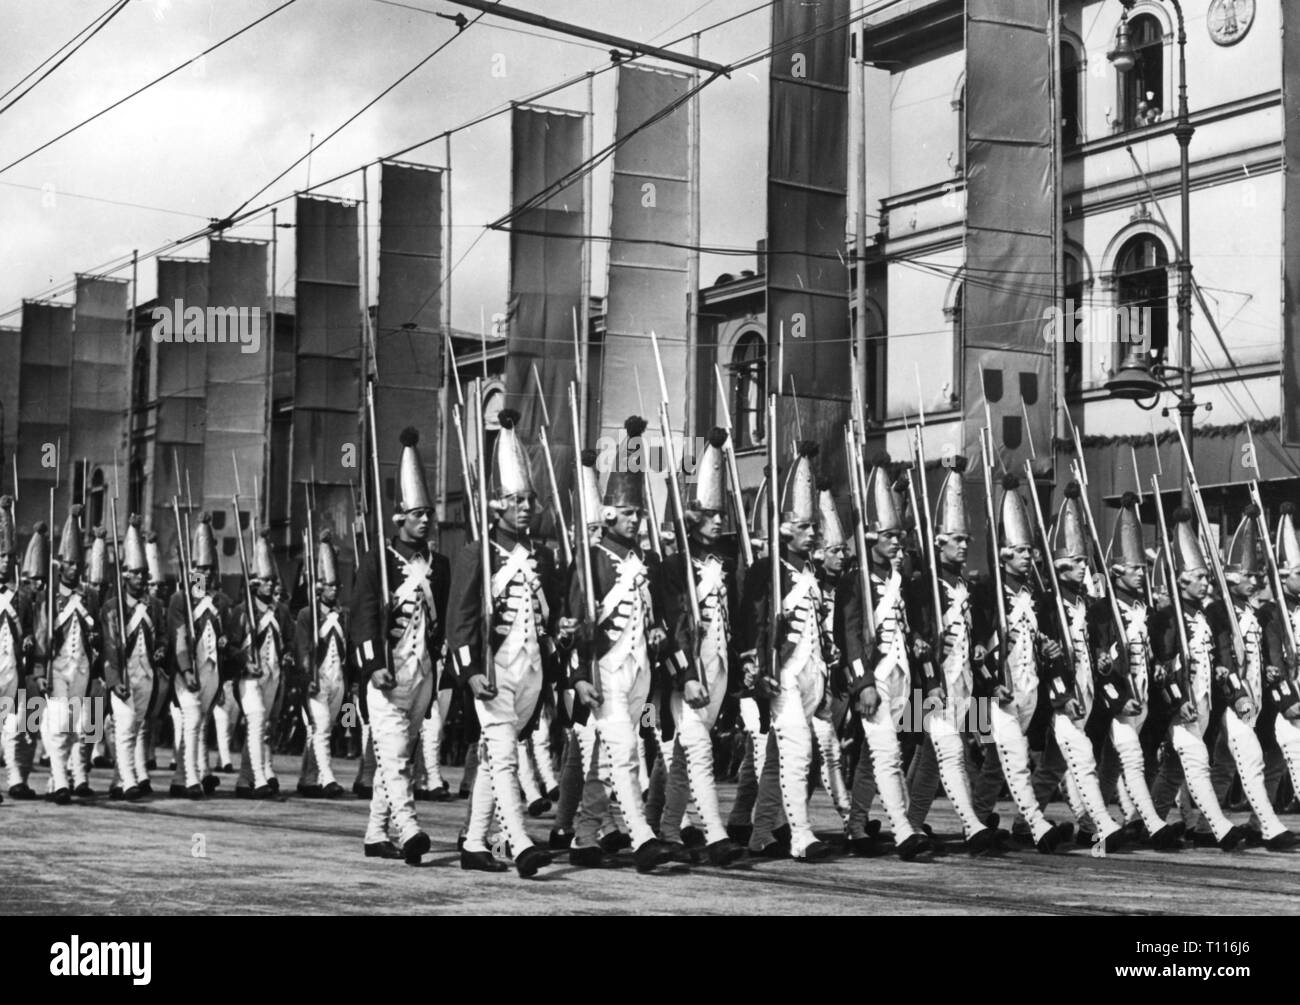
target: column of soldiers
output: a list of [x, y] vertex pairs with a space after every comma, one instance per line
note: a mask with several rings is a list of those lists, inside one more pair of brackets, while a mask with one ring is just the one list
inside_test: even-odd
[[[458, 851], [462, 869], [534, 876], [567, 850], [571, 865], [600, 869], [627, 848], [641, 873], [704, 862], [724, 869], [751, 857], [825, 861], [833, 849], [809, 821], [811, 784], [820, 779], [840, 817], [851, 854], [924, 860], [945, 850], [925, 820], [941, 783], [971, 855], [998, 855], [1019, 839], [1047, 855], [1077, 844], [1102, 857], [1126, 846], [1290, 849], [1297, 841], [1273, 809], [1284, 774], [1300, 771], [1300, 699], [1291, 639], [1300, 631], [1300, 540], [1293, 506], [1284, 505], [1274, 541], [1251, 509], [1226, 549], [1227, 597], [1211, 593], [1211, 564], [1189, 511], [1174, 511], [1170, 531], [1149, 551], [1134, 494], [1124, 496], [1107, 553], [1094, 546], [1079, 485], [1069, 485], [1049, 527], [1040, 525], [1017, 479], [1005, 476], [994, 509], [991, 577], [967, 570], [972, 531], [961, 458], [948, 470], [932, 514], [918, 514], [907, 475], [885, 455], [873, 459], [851, 542], [828, 482], [816, 479], [817, 444], [800, 444], [783, 484], [772, 474], [767, 492], [780, 491], [779, 520], [747, 567], [727, 530], [746, 519], [727, 490], [725, 429], [709, 433], [681, 514], [685, 534], [654, 548], [643, 536], [650, 507], [641, 419], [629, 418], [615, 467], [600, 488], [594, 451], [581, 451], [576, 473], [586, 516], [567, 568], [536, 534], [540, 507], [516, 413], [506, 410], [482, 479], [485, 536], [449, 561], [430, 545], [433, 511], [414, 428], [402, 432], [392, 530], [359, 559], [350, 609], [340, 608], [337, 553], [328, 530], [306, 548], [313, 589], [295, 620], [283, 601], [269, 540], [256, 537], [243, 602], [222, 592], [210, 515], [199, 514], [178, 591], [167, 599], [155, 537], [129, 516], [113, 578], [86, 566], [80, 507], [71, 506], [53, 561], [48, 527], [37, 524], [20, 563], [10, 498], [0, 498], [0, 728], [10, 798], [31, 800], [35, 742], [20, 697], [44, 699], [39, 735], [50, 765], [46, 797], [58, 805], [93, 797], [83, 699], [101, 699], [114, 718], [112, 798], [148, 797], [156, 725], [175, 708], [173, 796], [203, 800], [217, 788], [205, 735], [214, 704], [234, 702], [246, 725], [236, 797], [277, 799], [270, 730], [290, 678], [303, 682], [306, 735], [299, 794], [340, 798], [329, 741], [345, 704], [361, 715], [374, 776], [353, 789], [371, 801], [363, 855], [418, 865], [433, 846], [416, 813], [418, 797], [450, 798], [437, 759], [452, 692], [459, 693], [471, 742], [463, 786], [468, 798]], [[715, 777], [714, 730], [729, 705], [747, 735], [740, 792], [724, 818]], [[1238, 776], [1252, 812], [1250, 825], [1234, 825], [1221, 808]], [[557, 822], [544, 846], [534, 843], [525, 820], [557, 801]], [[564, 739], [555, 780], [546, 739], [551, 715]], [[649, 777], [640, 742], [652, 735], [663, 767]], [[1056, 823], [1046, 812], [1059, 791], [1073, 819]], [[1004, 789], [1017, 810], [1007, 829], [995, 808]], [[1281, 589], [1264, 590], [1270, 546]], [[869, 817], [878, 795], [884, 819]]]

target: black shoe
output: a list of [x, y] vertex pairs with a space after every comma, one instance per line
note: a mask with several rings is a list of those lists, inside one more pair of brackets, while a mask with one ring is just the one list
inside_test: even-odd
[[431, 790], [418, 788], [414, 792], [413, 798], [418, 801], [431, 801], [432, 797]]
[[1061, 834], [1061, 843], [1063, 844], [1069, 841], [1075, 832], [1075, 825], [1071, 820], [1057, 824], [1052, 825]]
[[1103, 840], [1104, 852], [1106, 855], [1119, 851], [1125, 847], [1127, 843], [1127, 839], [1124, 830], [1120, 829], [1111, 833]]
[[797, 856], [795, 861], [807, 862], [811, 863], [824, 861], [833, 855], [833, 848], [827, 843], [815, 840], [805, 848], [802, 856]]
[[544, 798], [540, 798], [531, 802], [528, 807], [528, 814], [532, 817], [537, 818], [550, 811], [552, 805], [550, 801]]
[[1220, 849], [1225, 852], [1230, 852], [1240, 844], [1246, 837], [1246, 828], [1239, 825], [1234, 825], [1217, 843]]
[[136, 801], [140, 799], [142, 794], [139, 786], [129, 786], [123, 794], [123, 798], [127, 801]]
[[553, 803], [559, 802], [560, 788], [556, 786], [548, 790], [545, 797]]
[[124, 797], [124, 790], [122, 786], [118, 785], [112, 785], [109, 790], [109, 798], [113, 801], [121, 801]]
[[10, 787], [8, 793], [11, 798], [22, 801], [36, 799], [37, 795], [35, 791], [31, 789], [27, 783], [23, 782]]
[[559, 851], [566, 850], [570, 848], [574, 839], [574, 834], [572, 831], [559, 828], [553, 828], [550, 833], [548, 843], [548, 849], [555, 851]]
[[1176, 832], [1173, 825], [1166, 825], [1159, 828], [1155, 833], [1150, 835], [1147, 843], [1152, 849], [1160, 851], [1175, 851], [1180, 849], [1182, 845], [1182, 835]]
[[652, 838], [639, 846], [634, 853], [637, 873], [651, 873], [657, 867], [673, 860], [674, 856], [672, 845], [661, 840]]
[[202, 800], [207, 794], [202, 785], [194, 785], [186, 788], [184, 794], [186, 798], [193, 800]]
[[458, 789], [457, 797], [462, 800], [466, 800], [470, 798], [471, 794], [470, 790], [463, 786]]
[[157, 770], [157, 766], [156, 759], [150, 759], [146, 761], [146, 770], [151, 771]]
[[218, 773], [225, 774], [230, 774], [235, 773], [236, 770], [231, 763], [225, 763], [216, 769]]
[[553, 858], [550, 852], [535, 845], [531, 845], [521, 851], [515, 859], [515, 866], [519, 876], [523, 878], [532, 878], [540, 869], [552, 864]]
[[277, 777], [273, 776], [268, 779], [267, 784], [274, 793], [278, 794], [280, 790], [280, 783]]
[[[1205, 848], [1222, 847], [1221, 842], [1213, 836], [1212, 832], [1199, 830], [1191, 832], [1190, 839], [1194, 847]], [[1233, 840], [1234, 845], [1239, 842], [1245, 840], [1246, 836], [1244, 827], [1234, 827], [1233, 830], [1240, 831]]]
[[479, 871], [493, 873], [499, 873], [509, 871], [508, 865], [495, 859], [490, 851], [472, 852], [462, 850], [460, 854], [460, 866], [463, 871]]
[[747, 846], [752, 835], [752, 825], [746, 824], [728, 824], [726, 830], [729, 838], [734, 842], [741, 845]]
[[402, 853], [390, 842], [378, 842], [364, 844], [364, 854], [366, 858], [398, 859], [402, 858]]
[[1123, 825], [1122, 829], [1125, 835], [1126, 841], [1137, 843], [1149, 840], [1150, 835], [1148, 833], [1143, 822], [1139, 820], [1134, 820]]
[[92, 763], [92, 768], [103, 769], [112, 767], [113, 763], [110, 758], [101, 755], [93, 758]]
[[904, 861], [912, 861], [922, 854], [933, 851], [933, 845], [930, 839], [926, 834], [917, 832], [911, 835], [902, 842], [896, 849], [900, 859]]
[[449, 801], [451, 797], [448, 785], [445, 782], [437, 788], [430, 790], [428, 797], [430, 801], [439, 802]]
[[313, 785], [311, 784], [305, 785], [300, 782], [296, 788], [297, 793], [304, 798], [313, 799], [322, 798], [324, 789], [318, 784]]
[[792, 832], [789, 824], [784, 824], [772, 830], [772, 836], [777, 842], [788, 845], [792, 843]]
[[777, 841], [773, 841], [766, 845], [761, 849], [756, 852], [751, 849], [750, 854], [756, 857], [770, 859], [785, 859], [791, 857], [791, 847], [787, 844]]
[[71, 803], [72, 797], [72, 793], [66, 786], [55, 791], [51, 797], [51, 801], [57, 805], [67, 805]]
[[1245, 847], [1249, 848], [1262, 847], [1266, 844], [1261, 831], [1257, 828], [1246, 824], [1243, 829], [1246, 831], [1245, 843]]
[[746, 858], [748, 853], [746, 848], [728, 839], [724, 839], [706, 845], [706, 852], [709, 863], [717, 868], [726, 868], [741, 861]]
[[1011, 832], [1011, 841], [1017, 844], [1026, 845], [1033, 845], [1036, 843], [1032, 834], [1032, 830], [1027, 824], [1021, 823], [1013, 824]]
[[632, 841], [629, 835], [620, 830], [616, 830], [599, 838], [598, 843], [604, 853], [614, 855], [621, 851], [632, 847]]
[[580, 847], [569, 847], [569, 861], [571, 865], [584, 868], [598, 868], [604, 863], [605, 855], [599, 845]]
[[882, 821], [877, 819], [875, 820], [868, 820], [865, 825], [865, 833], [874, 839], [878, 839], [882, 828]]
[[[182, 798], [186, 796], [187, 789], [184, 785], [176, 783], [172, 783], [169, 788], [169, 796], [175, 798]], [[238, 790], [236, 790], [236, 795], [238, 795]]]
[[150, 796], [153, 792], [151, 782], [147, 779], [141, 781], [137, 787], [141, 796]]
[[682, 842], [688, 849], [701, 848], [707, 844], [706, 838], [703, 832], [697, 827], [691, 825], [681, 830], [681, 838]]
[[169, 765], [167, 769], [169, 771], [175, 771], [178, 766], [174, 759]]
[[402, 854], [406, 864], [416, 866], [420, 864], [422, 856], [431, 849], [431, 841], [428, 835], [421, 830], [404, 842], [402, 849]]
[[1067, 842], [1073, 835], [1073, 824], [1056, 824], [1036, 842], [1037, 851], [1044, 854], [1052, 854], [1063, 844]]
[[675, 863], [689, 866], [695, 864], [695, 858], [691, 850], [682, 842], [664, 841], [672, 849], [672, 857], [671, 861]]
[[1090, 848], [1096, 841], [1096, 833], [1081, 828], [1074, 834], [1074, 842], [1077, 848]]
[[1181, 840], [1186, 839], [1186, 823], [1180, 820], [1166, 826]]
[[88, 799], [95, 799], [97, 794], [88, 783], [84, 782], [74, 788], [73, 795], [79, 798]]
[[848, 846], [851, 854], [858, 857], [878, 857], [882, 852], [878, 840], [870, 835], [862, 837], [849, 839]]
[[359, 798], [363, 798], [368, 799], [372, 797], [373, 791], [373, 786], [363, 785], [358, 778], [352, 786], [353, 793]]
[[251, 797], [256, 800], [264, 800], [274, 798], [276, 794], [269, 784], [259, 786], [252, 791]]
[[205, 794], [210, 795], [220, 786], [221, 780], [217, 776], [209, 774], [202, 779], [201, 785]]
[[1000, 844], [998, 840], [998, 832], [996, 828], [986, 827], [971, 835], [964, 843], [966, 849], [970, 855], [975, 856], [997, 853], [1000, 849]]
[[254, 791], [252, 788], [245, 786], [237, 786], [234, 791], [235, 798], [240, 799], [250, 799], [254, 798]]
[[321, 792], [321, 797], [327, 799], [336, 799], [342, 797], [345, 793], [343, 787], [336, 781], [325, 786]]
[[998, 830], [1000, 822], [1000, 815], [996, 812], [990, 812], [982, 821], [986, 827], [994, 831]]
[[1265, 841], [1263, 846], [1269, 851], [1287, 851], [1291, 849], [1300, 841], [1295, 832], [1286, 830]]

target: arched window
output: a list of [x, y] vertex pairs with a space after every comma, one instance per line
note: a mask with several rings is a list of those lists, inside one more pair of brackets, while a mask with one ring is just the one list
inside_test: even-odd
[[[1127, 241], [1120, 249], [1115, 266], [1115, 287], [1118, 324], [1127, 324], [1131, 341], [1135, 329], [1153, 360], [1164, 360], [1168, 347], [1168, 256], [1163, 244], [1151, 234], [1140, 234]], [[1116, 362], [1122, 357], [1127, 345], [1116, 339]]]
[[[1077, 313], [1084, 310], [1083, 299], [1084, 287], [1082, 271], [1078, 258], [1067, 252], [1064, 257], [1064, 274], [1062, 278], [1062, 292], [1064, 300], [1064, 323], [1072, 327], [1082, 315]], [[1066, 395], [1076, 395], [1082, 390], [1082, 343], [1070, 337], [1062, 343], [1064, 366], [1064, 386]]]
[[1134, 67], [1120, 77], [1120, 103], [1123, 129], [1135, 129], [1159, 121], [1165, 107], [1164, 84], [1164, 32], [1160, 22], [1154, 15], [1142, 14], [1129, 20], [1129, 36], [1135, 59]]
[[1082, 132], [1080, 90], [1081, 69], [1075, 48], [1070, 44], [1063, 41], [1060, 47], [1060, 66], [1061, 88], [1060, 94], [1061, 142], [1063, 149], [1070, 149], [1082, 143]]
[[734, 422], [737, 450], [762, 446], [765, 441], [765, 422], [764, 399], [767, 385], [766, 344], [762, 335], [754, 330], [741, 335], [734, 347], [730, 368], [735, 376], [734, 397], [731, 408]]

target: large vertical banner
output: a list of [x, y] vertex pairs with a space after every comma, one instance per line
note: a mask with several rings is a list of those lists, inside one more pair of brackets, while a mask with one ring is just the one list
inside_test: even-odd
[[12, 494], [15, 487], [13, 481], [14, 470], [13, 458], [18, 436], [18, 398], [21, 356], [21, 328], [0, 326], [0, 494]]
[[653, 117], [685, 96], [694, 82], [689, 75], [626, 65], [618, 68], [615, 136], [619, 141], [632, 134], [614, 153], [606, 326], [599, 383], [600, 405], [599, 435], [617, 441], [624, 420], [637, 400], [639, 381], [653, 429], [659, 429], [654, 410], [660, 394], [649, 332], [655, 332], [661, 347], [670, 402], [670, 420], [677, 435], [684, 430], [688, 399], [687, 374], [690, 214], [689, 106], [683, 101], [672, 113], [647, 127]]
[[208, 262], [204, 259], [159, 259], [157, 265], [157, 306], [148, 335], [153, 386], [153, 436], [146, 441], [144, 456], [137, 458], [145, 469], [151, 502], [149, 524], [159, 535], [160, 548], [165, 561], [173, 561], [176, 542], [175, 526], [171, 506], [173, 496], [178, 496], [183, 507], [186, 498], [185, 471], [201, 481], [203, 470], [207, 347], [200, 337], [184, 342], [186, 311], [190, 311], [190, 323], [205, 314], [208, 301]]
[[[509, 308], [507, 379], [508, 404], [520, 410], [524, 438], [534, 442], [542, 419], [531, 371], [537, 367], [553, 422], [552, 442], [567, 443], [572, 439], [566, 414], [567, 383], [574, 378], [573, 328], [575, 311], [580, 321], [587, 306], [582, 303], [582, 253], [585, 213], [582, 180], [578, 178], [543, 199], [535, 199], [578, 168], [583, 160], [585, 114], [518, 104], [512, 110], [512, 169]], [[570, 467], [557, 461], [557, 476]]]
[[359, 367], [362, 324], [360, 293], [359, 217], [357, 203], [312, 197], [298, 197], [296, 213], [296, 351], [292, 451], [291, 527], [305, 527], [305, 487], [312, 484], [316, 529], [331, 528], [340, 548], [348, 549], [351, 483], [363, 468], [357, 422]]
[[236, 487], [235, 469], [237, 464], [242, 492], [241, 511], [250, 512], [254, 476], [265, 482], [265, 456], [268, 433], [269, 362], [272, 352], [268, 311], [268, 242], [211, 238], [209, 244], [208, 305], [204, 319], [206, 350], [206, 411], [201, 472], [192, 472], [195, 503], [211, 513], [223, 573], [238, 570], [232, 502]]
[[[67, 305], [25, 300], [22, 308], [20, 384], [18, 408], [18, 439], [19, 495], [16, 508], [16, 520], [22, 532], [28, 532], [37, 520], [48, 520], [48, 490], [56, 483], [54, 452], [60, 452], [60, 461], [67, 461], [69, 440], [73, 318], [73, 308]], [[68, 503], [66, 476], [55, 509], [61, 514]], [[64, 462], [63, 469], [65, 476], [72, 468]]]
[[[116, 486], [126, 493], [127, 434], [130, 408], [132, 339], [127, 322], [129, 281], [81, 275], [76, 277], [71, 382], [71, 426], [67, 459], [74, 464], [84, 464], [89, 473], [87, 526], [106, 525], [110, 517], [107, 499]], [[119, 518], [125, 520], [126, 496], [118, 502]]]
[[442, 329], [443, 234], [442, 204], [445, 179], [443, 170], [409, 163], [386, 162], [381, 165], [381, 201], [380, 212], [377, 321], [374, 347], [378, 384], [375, 404], [381, 476], [385, 484], [384, 513], [390, 512], [396, 493], [393, 482], [401, 449], [398, 435], [405, 426], [413, 426], [421, 433], [420, 454], [425, 466], [427, 483], [436, 496], [439, 490], [438, 451], [441, 389], [446, 341]]
[[1281, 37], [1282, 57], [1282, 86], [1284, 199], [1283, 218], [1283, 285], [1281, 438], [1287, 446], [1300, 446], [1300, 12], [1283, 3], [1280, 12], [1284, 27]]
[[1056, 243], [1059, 231], [1054, 186], [1058, 131], [1053, 122], [1052, 16], [1057, 4], [1031, 0], [967, 0], [966, 153], [967, 214], [963, 300], [963, 406], [967, 442], [974, 442], [988, 403], [995, 451], [1000, 450], [1006, 469], [1021, 472], [1033, 444], [1045, 449], [1052, 441], [1053, 345], [1043, 340], [1044, 318], [1057, 301]]

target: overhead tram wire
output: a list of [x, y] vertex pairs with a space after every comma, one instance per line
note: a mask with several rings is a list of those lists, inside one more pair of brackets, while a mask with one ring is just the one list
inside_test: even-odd
[[118, 5], [81, 40], [26, 88], [0, 108], [0, 114], [6, 112], [26, 96], [53, 73], [120, 13], [131, 0], [119, 0]]
[[113, 0], [109, 7], [98, 15], [88, 24], [79, 30], [74, 36], [63, 43], [40, 63], [12, 85], [0, 96], [0, 100], [4, 100], [34, 75], [41, 71], [50, 61], [55, 59], [65, 50], [110, 13], [117, 13], [112, 9], [119, 4], [119, 0]]
[[281, 11], [297, 2], [297, 0], [287, 0], [283, 3], [196, 55], [79, 122], [16, 159], [0, 167], [0, 175], [20, 164], [142, 93], [227, 44]]

